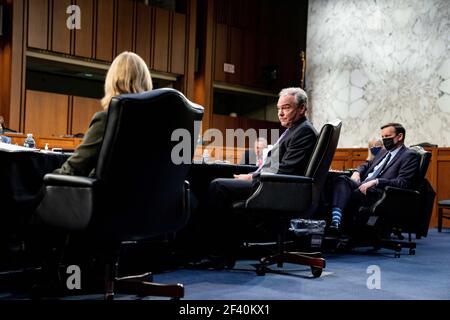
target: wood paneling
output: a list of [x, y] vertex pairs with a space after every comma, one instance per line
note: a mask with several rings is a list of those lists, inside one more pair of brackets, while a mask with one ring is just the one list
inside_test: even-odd
[[96, 56], [95, 54], [96, 59], [111, 62], [113, 59], [114, 23], [114, 8], [112, 0], [97, 0], [97, 10], [96, 33]]
[[230, 27], [230, 43], [229, 41], [230, 48], [230, 55], [229, 62], [235, 66], [235, 73], [227, 73], [228, 78], [228, 82], [235, 84], [243, 84], [242, 77], [242, 57], [243, 53], [242, 49], [243, 45], [243, 34], [241, 29], [234, 27]]
[[32, 133], [37, 136], [59, 136], [67, 134], [68, 110], [69, 97], [65, 95], [27, 90], [26, 92], [25, 125], [24, 133]]
[[116, 45], [115, 56], [116, 56], [124, 51], [133, 51], [133, 47], [134, 11], [134, 2], [130, 0], [118, 0], [116, 3], [117, 8], [116, 39]]
[[[12, 32], [12, 42], [10, 46], [11, 65], [10, 74], [4, 75], [10, 79], [9, 104], [9, 112], [5, 112], [5, 116], [9, 114], [9, 122], [7, 119], [10, 128], [20, 132], [23, 128], [24, 93], [25, 73], [25, 62], [24, 51], [27, 40], [26, 16], [24, 14], [27, 4], [25, 0], [14, 0], [12, 3], [12, 11], [13, 15], [12, 24], [14, 32]], [[3, 72], [7, 73], [9, 69], [5, 68]]]
[[47, 50], [48, 42], [48, 24], [49, 0], [28, 0], [28, 40], [27, 44], [29, 48], [30, 47], [40, 49]]
[[141, 3], [137, 3], [136, 16], [136, 39], [135, 43], [136, 53], [143, 58], [147, 65], [151, 68], [151, 54], [152, 32], [152, 8]]
[[249, 86], [253, 86], [254, 88], [258, 84], [257, 80], [259, 76], [259, 71], [257, 67], [258, 65], [257, 61], [257, 57], [258, 57], [256, 48], [257, 48], [256, 34], [252, 32], [248, 32], [243, 35], [243, 50], [242, 48], [243, 54], [241, 70], [242, 68], [242, 82]]
[[76, 3], [80, 8], [82, 14], [81, 25], [81, 30], [74, 30], [75, 42], [75, 48], [74, 55], [87, 58], [94, 58], [93, 51], [94, 13], [94, 9], [95, 1], [89, 0], [76, 0]]
[[174, 13], [173, 18], [172, 36], [171, 55], [171, 72], [177, 74], [184, 74], [185, 67], [186, 51], [186, 16], [183, 14]]
[[[44, 149], [47, 143], [50, 150], [53, 148], [57, 148], [70, 149], [74, 150], [83, 140], [79, 138], [62, 138], [54, 137], [38, 136], [32, 135], [36, 143], [36, 148]], [[21, 134], [14, 134], [6, 133], [7, 136], [11, 137], [12, 143], [15, 144], [22, 145], [27, 135]]]
[[213, 114], [212, 121], [212, 128], [214, 128], [220, 130], [223, 134], [225, 137], [226, 129], [238, 129], [240, 126], [240, 122], [239, 118], [227, 116], [225, 115]]
[[159, 8], [155, 8], [155, 30], [153, 52], [153, 68], [157, 71], [168, 72], [168, 66], [169, 58], [168, 54], [169, 50], [169, 34], [170, 28], [169, 24], [170, 20], [170, 16], [168, 11]]
[[71, 5], [71, 0], [52, 0], [52, 8], [51, 31], [52, 36], [51, 41], [51, 49], [52, 51], [66, 54], [70, 54], [71, 44], [71, 32], [67, 25], [67, 18], [70, 16], [66, 13], [67, 7]]
[[88, 127], [93, 116], [96, 112], [101, 111], [100, 101], [96, 99], [75, 96], [73, 97], [72, 118], [72, 125], [70, 133], [72, 134], [83, 133], [87, 131]]
[[217, 81], [223, 82], [227, 80], [226, 75], [224, 71], [224, 63], [228, 63], [227, 59], [228, 53], [227, 55], [228, 45], [228, 27], [223, 24], [217, 24], [216, 28], [215, 51], [215, 59], [214, 76], [214, 80]]

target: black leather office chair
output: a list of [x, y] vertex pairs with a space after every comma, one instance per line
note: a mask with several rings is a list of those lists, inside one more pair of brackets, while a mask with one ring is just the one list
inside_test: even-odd
[[246, 201], [234, 203], [234, 209], [238, 211], [244, 210], [274, 218], [278, 220], [277, 239], [278, 250], [277, 254], [261, 258], [256, 271], [258, 275], [263, 275], [269, 270], [268, 266], [275, 263], [281, 268], [284, 263], [290, 263], [310, 266], [314, 277], [319, 277], [325, 267], [325, 262], [320, 253], [287, 252], [285, 246], [286, 234], [290, 226], [290, 220], [294, 218], [309, 218], [316, 212], [332, 160], [340, 137], [341, 121], [337, 121], [323, 125], [321, 131], [304, 176], [299, 176], [276, 174], [262, 173], [260, 177], [260, 184], [257, 190]]
[[189, 164], [176, 164], [171, 157], [181, 155], [177, 152], [173, 153], [174, 147], [180, 143], [173, 138], [172, 134], [179, 129], [185, 141], [184, 158], [190, 163], [194, 153], [199, 126], [194, 123], [201, 120], [203, 115], [203, 108], [190, 102], [178, 91], [171, 89], [159, 89], [140, 94], [127, 94], [113, 98], [109, 106], [108, 116], [104, 138], [97, 164], [95, 178], [47, 174], [44, 179], [46, 195], [35, 213], [45, 225], [56, 227], [89, 237], [88, 246], [93, 247], [93, 251], [101, 252], [107, 264], [105, 299], [113, 299], [115, 289], [129, 294], [166, 296], [179, 299], [185, 295], [182, 284], [164, 285], [148, 282], [148, 275], [134, 277], [118, 278], [118, 257], [122, 245], [175, 232], [185, 225], [188, 219], [190, 206], [188, 185], [185, 181], [189, 168]]
[[[369, 235], [369, 239], [363, 240], [359, 235], [353, 245], [359, 246], [365, 244], [373, 246], [377, 249], [382, 248], [386, 248], [395, 250], [395, 257], [399, 257], [402, 248], [409, 248], [409, 254], [415, 255], [416, 243], [412, 241], [412, 233], [419, 239], [427, 236], [434, 200], [435, 193], [431, 186], [425, 177], [431, 158], [431, 153], [426, 151], [421, 146], [415, 146], [410, 149], [415, 151], [420, 159], [419, 168], [414, 189], [403, 189], [388, 186], [384, 188], [384, 192], [380, 200], [371, 206], [359, 208], [360, 215], [368, 219], [362, 233], [365, 236]], [[403, 233], [408, 233], [408, 241], [404, 241]], [[389, 238], [393, 234], [397, 239]]]

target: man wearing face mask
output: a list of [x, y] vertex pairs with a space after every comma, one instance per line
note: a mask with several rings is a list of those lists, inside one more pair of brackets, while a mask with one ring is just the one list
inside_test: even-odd
[[344, 211], [352, 212], [359, 207], [371, 205], [381, 198], [382, 194], [382, 189], [386, 186], [391, 186], [399, 188], [412, 188], [416, 182], [416, 178], [419, 166], [419, 159], [416, 153], [410, 150], [404, 145], [405, 137], [405, 129], [400, 123], [389, 123], [381, 127], [381, 135], [384, 147], [375, 157], [358, 167], [351, 177], [345, 176], [338, 176], [334, 182], [333, 190], [332, 211], [332, 220], [328, 230], [332, 233], [339, 234]]

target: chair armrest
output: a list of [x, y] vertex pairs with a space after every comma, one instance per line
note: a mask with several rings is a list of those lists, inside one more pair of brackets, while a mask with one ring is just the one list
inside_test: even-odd
[[314, 180], [312, 178], [301, 176], [295, 176], [263, 173], [259, 178], [260, 184], [252, 196], [246, 200], [245, 207], [252, 210], [271, 211], [275, 211], [289, 213], [293, 213], [302, 212], [310, 206], [312, 199], [312, 189]]
[[44, 186], [55, 186], [78, 187], [94, 187], [97, 180], [92, 178], [85, 177], [79, 176], [75, 176], [56, 174], [46, 174], [44, 177]]
[[360, 212], [368, 213], [369, 215], [389, 217], [393, 221], [395, 216], [395, 220], [408, 219], [408, 214], [415, 211], [420, 204], [420, 193], [415, 190], [386, 186], [383, 191], [382, 197], [370, 207], [364, 207], [360, 209]]
[[282, 174], [278, 174], [263, 172], [265, 173], [261, 173], [259, 177], [259, 181], [264, 182], [271, 182], [290, 183], [310, 183], [314, 180], [312, 178], [303, 176], [287, 175]]
[[83, 230], [87, 228], [92, 218], [95, 206], [96, 179], [78, 176], [73, 176], [54, 174], [46, 174], [44, 178], [45, 194], [43, 199], [36, 210], [35, 215], [39, 223], [74, 231]]
[[411, 196], [415, 197], [419, 197], [420, 195], [420, 193], [418, 191], [410, 189], [405, 189], [394, 187], [388, 186], [384, 189], [386, 193], [395, 196], [400, 196], [411, 197]]

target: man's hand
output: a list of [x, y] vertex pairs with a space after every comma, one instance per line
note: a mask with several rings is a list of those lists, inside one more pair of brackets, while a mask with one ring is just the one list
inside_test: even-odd
[[351, 179], [354, 181], [359, 184], [361, 182], [360, 179], [360, 173], [357, 171], [356, 171], [352, 174]]
[[371, 180], [359, 186], [359, 191], [365, 195], [366, 195], [368, 189], [369, 189], [377, 185], [378, 183], [377, 179], [373, 180]]
[[240, 174], [238, 175], [234, 175], [234, 178], [240, 180], [252, 180], [252, 175], [250, 174]]

